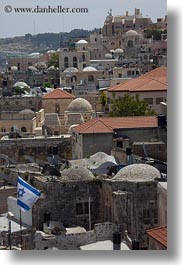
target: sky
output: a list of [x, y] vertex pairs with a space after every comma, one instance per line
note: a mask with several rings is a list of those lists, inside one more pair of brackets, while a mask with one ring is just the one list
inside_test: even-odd
[[[0, 0], [0, 38], [23, 35], [27, 33], [34, 34], [46, 32], [68, 32], [71, 30], [76, 28], [91, 29], [102, 27], [105, 19], [109, 10], [112, 9], [113, 15], [123, 15], [127, 10], [132, 16], [134, 13], [134, 8], [140, 8], [142, 14], [145, 16], [151, 17], [154, 23], [158, 17], [164, 17], [167, 12], [167, 0], [88, 0], [19, 0]], [[15, 13], [14, 11], [7, 13], [3, 10], [8, 6], [14, 8], [19, 7], [34, 8], [38, 6], [41, 7], [46, 7], [49, 5], [56, 8], [59, 4], [63, 7], [77, 7], [88, 8], [88, 14], [57, 14], [23, 13]]]

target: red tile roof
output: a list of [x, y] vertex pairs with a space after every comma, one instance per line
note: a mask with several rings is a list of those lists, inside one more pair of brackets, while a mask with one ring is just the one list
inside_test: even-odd
[[44, 96], [43, 95], [43, 99], [72, 99], [76, 97], [71, 94], [59, 88], [58, 88], [54, 90]]
[[156, 240], [158, 242], [162, 245], [167, 248], [167, 226], [163, 226], [161, 227], [160, 227], [152, 229], [146, 231], [148, 235], [149, 236]]
[[133, 116], [131, 117], [122, 117], [102, 118], [96, 118], [77, 126], [73, 128], [73, 131], [80, 133], [112, 133], [114, 129], [122, 129], [143, 128], [154, 128], [158, 126], [158, 124], [157, 117], [153, 116]]
[[166, 91], [167, 89], [167, 68], [165, 67], [159, 67], [137, 78], [134, 78], [118, 85], [112, 87], [107, 91], [112, 92], [133, 92], [152, 91]]

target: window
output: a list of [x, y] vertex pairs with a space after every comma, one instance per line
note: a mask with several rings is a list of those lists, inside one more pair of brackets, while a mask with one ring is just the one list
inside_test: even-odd
[[129, 48], [133, 48], [133, 41], [131, 40], [129, 40], [127, 44], [128, 49]]
[[163, 98], [156, 98], [156, 104], [161, 104], [159, 103], [163, 102]]
[[89, 75], [88, 77], [88, 81], [91, 82], [95, 81], [94, 80], [94, 76], [93, 75]]
[[27, 132], [26, 127], [22, 127], [21, 130], [22, 132], [26, 132], [26, 130]]
[[83, 54], [82, 57], [83, 63], [86, 59], [85, 54]]
[[77, 57], [73, 57], [73, 67], [77, 68], [78, 66], [78, 61]]
[[[89, 203], [87, 202], [80, 202], [82, 203], [77, 203], [76, 206], [76, 215], [88, 215], [89, 213]], [[91, 205], [92, 207], [92, 204]]]
[[153, 103], [153, 98], [144, 98], [144, 100], [147, 104], [152, 105]]
[[78, 215], [83, 214], [83, 204], [81, 203], [77, 203], [76, 206], [76, 214]]
[[64, 67], [67, 68], [69, 67], [69, 61], [68, 57], [65, 57], [64, 60]]
[[119, 78], [122, 78], [122, 74], [120, 72], [118, 75]]

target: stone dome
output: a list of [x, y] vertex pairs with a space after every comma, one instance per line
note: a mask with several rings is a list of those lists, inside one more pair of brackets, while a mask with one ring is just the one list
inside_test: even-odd
[[93, 110], [91, 105], [88, 101], [83, 98], [77, 98], [73, 100], [69, 105], [67, 109], [68, 112], [78, 113], [87, 112], [92, 112]]
[[134, 30], [130, 30], [126, 32], [126, 35], [129, 36], [135, 36], [139, 34]]
[[108, 59], [112, 59], [112, 54], [108, 53], [106, 55], [105, 53], [105, 58]]
[[61, 176], [62, 174], [61, 180], [68, 181], [89, 181], [95, 178], [94, 177], [94, 176], [91, 171], [85, 168], [81, 167], [71, 167], [71, 168], [63, 170], [62, 172], [61, 170]]
[[98, 70], [94, 67], [90, 66], [86, 67], [83, 69], [83, 72], [89, 72], [96, 71]]
[[85, 40], [80, 40], [75, 43], [77, 44], [87, 44], [89, 43]]
[[151, 181], [155, 179], [156, 178], [160, 178], [160, 174], [159, 170], [147, 164], [131, 164], [133, 165], [129, 165], [120, 170], [112, 179], [112, 180], [129, 181]]

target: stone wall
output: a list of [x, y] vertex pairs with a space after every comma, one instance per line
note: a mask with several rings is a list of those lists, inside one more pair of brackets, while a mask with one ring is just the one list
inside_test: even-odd
[[129, 233], [130, 237], [139, 239], [140, 241], [141, 248], [145, 248], [147, 245], [147, 238], [145, 232], [146, 230], [158, 226], [158, 220], [157, 187], [157, 183], [153, 181], [126, 181], [106, 180], [103, 184], [103, 190], [104, 206], [103, 204], [104, 212], [104, 219], [110, 222], [115, 223], [121, 226], [121, 233], [123, 234], [126, 229]]
[[[37, 179], [34, 183], [35, 187], [41, 190], [42, 194], [41, 198], [37, 202], [33, 210], [33, 226], [40, 230], [43, 230], [44, 215], [47, 210], [50, 214], [51, 221], [55, 221], [60, 222], [66, 227], [70, 227], [81, 226], [87, 229], [89, 228], [89, 215], [88, 208], [89, 198], [90, 196], [91, 218], [91, 227], [93, 227], [93, 224], [98, 223], [102, 221], [102, 200], [100, 199], [101, 187], [93, 182], [85, 181], [73, 182], [69, 181], [52, 181], [38, 182]], [[78, 208], [83, 207], [83, 211], [80, 212]]]
[[24, 163], [28, 161], [27, 159], [32, 160], [32, 162], [47, 161], [48, 150], [52, 147], [58, 147], [58, 155], [60, 159], [67, 159], [67, 160], [71, 159], [71, 142], [70, 137], [66, 137], [62, 136], [64, 137], [38, 138], [28, 138], [24, 139], [22, 138], [18, 139], [2, 140], [0, 142], [0, 146], [1, 154], [6, 155], [11, 159], [15, 160], [15, 161], [20, 163]]
[[[148, 143], [144, 143], [148, 156], [162, 161], [167, 161], [167, 145], [165, 143], [161, 142], [146, 142]], [[133, 152], [134, 153], [140, 156], [144, 156], [143, 145], [143, 143], [141, 142], [134, 142], [132, 146]]]
[[42, 101], [41, 97], [38, 96], [34, 97], [22, 97], [18, 96], [16, 97], [1, 97], [0, 100], [0, 111], [20, 111], [26, 109], [31, 109], [36, 112], [40, 110], [41, 108], [42, 103], [40, 102]]
[[113, 234], [116, 230], [116, 225], [111, 223], [98, 223], [100, 224], [95, 224], [93, 230], [85, 232], [60, 235], [48, 235], [44, 233], [41, 231], [37, 231], [34, 237], [35, 249], [38, 250], [50, 249], [54, 247], [55, 248], [63, 250], [79, 250], [81, 246], [97, 242], [98, 241], [108, 240], [112, 240], [113, 238]]
[[8, 187], [6, 186], [5, 188], [1, 188], [0, 191], [0, 214], [4, 213], [8, 211], [8, 205], [7, 201], [8, 197], [12, 195], [12, 194], [16, 192], [17, 188], [15, 187]]

